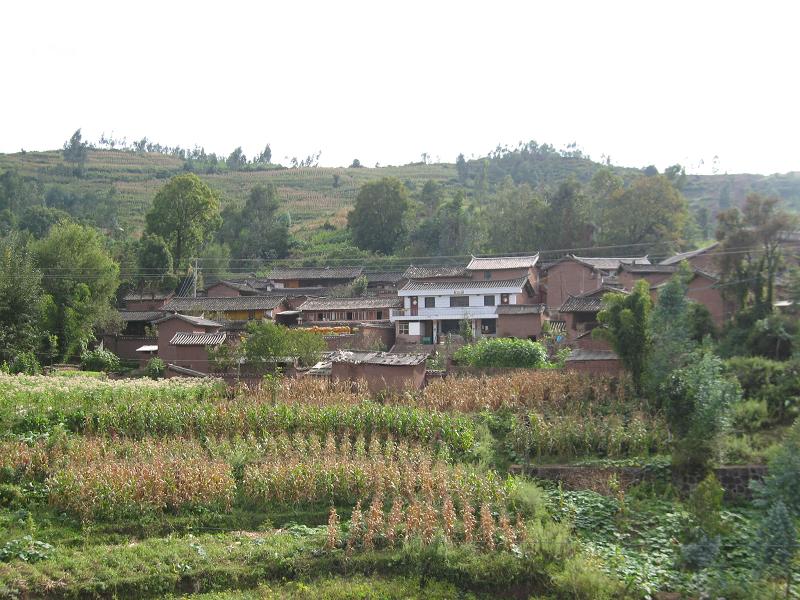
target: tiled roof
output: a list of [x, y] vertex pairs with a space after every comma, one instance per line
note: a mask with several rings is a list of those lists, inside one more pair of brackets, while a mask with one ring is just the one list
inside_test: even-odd
[[124, 301], [156, 300], [165, 299], [170, 297], [175, 294], [169, 291], [165, 292], [161, 291], [154, 291], [150, 292], [146, 291], [141, 292], [131, 291], [124, 297]]
[[710, 251], [717, 247], [720, 243], [716, 242], [705, 247], [687, 252], [677, 254], [671, 257], [669, 257], [661, 261], [660, 265], [675, 265], [683, 261], [705, 253]]
[[617, 354], [610, 350], [573, 349], [569, 356], [567, 357], [566, 362], [579, 361], [619, 360]]
[[546, 309], [546, 305], [541, 304], [529, 305], [498, 305], [496, 308], [496, 314], [501, 315], [506, 314], [510, 315], [527, 314], [541, 314]]
[[150, 322], [155, 321], [164, 316], [164, 311], [136, 311], [120, 310], [119, 314], [123, 322]]
[[570, 296], [560, 307], [559, 312], [599, 312], [602, 308], [602, 298], [607, 293], [628, 293], [621, 289], [607, 287], [603, 287], [577, 296]]
[[175, 318], [179, 319], [197, 326], [210, 327], [221, 327], [221, 324], [215, 321], [203, 318], [204, 317], [196, 317], [188, 315], [176, 313], [171, 313], [154, 322], [157, 324]]
[[363, 267], [274, 267], [268, 274], [269, 278], [273, 280], [317, 279], [354, 279], [360, 276], [363, 271]]
[[191, 333], [177, 332], [170, 341], [170, 344], [176, 346], [203, 346], [218, 345], [222, 343], [226, 340], [226, 333], [222, 332], [216, 333]]
[[622, 264], [639, 264], [644, 265], [651, 264], [647, 256], [639, 257], [581, 257], [570, 255], [573, 259], [588, 265], [594, 268], [602, 270], [616, 270]]
[[486, 257], [477, 257], [473, 256], [466, 268], [469, 270], [486, 270], [505, 269], [532, 268], [537, 264], [539, 257], [538, 253], [531, 256]]
[[417, 290], [421, 291], [449, 289], [465, 289], [506, 288], [523, 289], [528, 280], [525, 276], [507, 280], [469, 280], [453, 282], [451, 281], [441, 281], [431, 282], [411, 280], [401, 289], [404, 291], [412, 291]]
[[369, 283], [396, 283], [403, 279], [403, 272], [366, 272], [365, 275]]
[[622, 263], [619, 268], [622, 271], [639, 274], [673, 273], [677, 271], [677, 266], [662, 264], [647, 265], [631, 264]]
[[254, 294], [258, 293], [258, 289], [251, 285], [251, 280], [220, 280], [206, 287], [206, 293], [211, 288], [217, 285], [223, 285], [246, 294]]
[[219, 297], [181, 297], [173, 298], [164, 305], [163, 309], [171, 311], [212, 312], [247, 310], [272, 310], [282, 303], [284, 295], [262, 296]]
[[378, 352], [369, 352], [347, 351], [342, 350], [333, 353], [330, 360], [334, 363], [367, 364], [393, 366], [416, 366], [426, 361], [428, 355], [423, 353], [400, 353]]
[[462, 266], [418, 266], [410, 265], [403, 274], [403, 278], [408, 279], [439, 278], [461, 277], [468, 278], [469, 274], [466, 268]]
[[388, 297], [369, 297], [347, 298], [336, 298], [332, 297], [324, 298], [313, 298], [305, 301], [298, 309], [302, 311], [333, 310], [355, 310], [379, 308], [397, 308], [402, 306], [402, 300], [396, 296], [390, 296]]

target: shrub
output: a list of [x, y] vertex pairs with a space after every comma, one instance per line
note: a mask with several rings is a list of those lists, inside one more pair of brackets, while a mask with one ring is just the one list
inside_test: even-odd
[[767, 424], [769, 415], [766, 401], [762, 400], [745, 400], [745, 401], [735, 404], [732, 411], [732, 426], [738, 431], [745, 433], [751, 434], [761, 429]]
[[81, 357], [81, 369], [88, 371], [94, 371], [112, 372], [120, 370], [120, 358], [111, 352], [98, 347], [97, 349], [84, 351]]
[[33, 352], [28, 351], [18, 353], [11, 361], [9, 368], [9, 372], [15, 374], [35, 375], [41, 373], [41, 366]]
[[720, 534], [722, 527], [720, 516], [724, 494], [724, 490], [714, 474], [710, 473], [695, 488], [690, 495], [687, 502], [687, 508], [697, 524], [707, 535]]
[[770, 418], [775, 421], [788, 422], [800, 414], [800, 360], [796, 359], [786, 362], [781, 362], [759, 357], [737, 357], [726, 360], [726, 366], [729, 372], [736, 376], [742, 388], [745, 398], [752, 400], [758, 400], [766, 403]]
[[148, 376], [153, 379], [158, 379], [164, 376], [166, 370], [166, 366], [165, 362], [161, 359], [157, 357], [152, 357], [148, 362], [145, 368], [145, 371]]
[[511, 338], [485, 338], [474, 344], [469, 344], [458, 349], [453, 356], [458, 363], [476, 367], [534, 368], [546, 367], [547, 363], [547, 351], [541, 343], [526, 340]]
[[791, 427], [779, 449], [768, 463], [768, 474], [763, 484], [751, 484], [758, 498], [762, 504], [770, 504], [781, 501], [785, 504], [789, 511], [796, 516], [800, 515], [800, 420]]

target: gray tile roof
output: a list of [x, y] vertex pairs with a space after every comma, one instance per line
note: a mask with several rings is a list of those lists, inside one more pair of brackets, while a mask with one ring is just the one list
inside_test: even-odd
[[370, 352], [348, 351], [341, 350], [333, 353], [330, 359], [332, 363], [367, 364], [393, 366], [413, 366], [421, 364], [427, 359], [428, 355], [423, 353], [400, 353], [378, 352]]
[[547, 305], [539, 304], [533, 305], [498, 305], [495, 312], [499, 315], [537, 314], [540, 314], [545, 311]]
[[364, 275], [366, 276], [369, 283], [396, 283], [403, 279], [403, 272], [365, 272]]
[[673, 273], [677, 271], [677, 266], [661, 264], [646, 265], [634, 264], [626, 264], [624, 263], [619, 266], [619, 270], [632, 273], [641, 274]]
[[677, 254], [671, 257], [666, 258], [659, 263], [662, 265], [676, 265], [684, 260], [686, 260], [713, 250], [719, 245], [719, 242], [715, 242], [702, 248]]
[[559, 312], [599, 312], [602, 308], [602, 298], [607, 293], [628, 293], [624, 290], [605, 286], [598, 289], [576, 296], [570, 296], [560, 307]]
[[119, 314], [123, 322], [150, 322], [155, 321], [163, 317], [165, 313], [162, 311], [136, 311], [120, 310]]
[[221, 324], [215, 321], [199, 317], [177, 313], [171, 313], [154, 322], [157, 324], [175, 318], [179, 319], [198, 326], [209, 327], [221, 327]]
[[621, 264], [650, 264], [648, 256], [636, 257], [579, 257], [571, 254], [572, 258], [578, 261], [600, 270], [617, 270]]
[[124, 298], [125, 301], [134, 301], [157, 300], [162, 300], [170, 297], [175, 294], [171, 292], [153, 291], [155, 292], [139, 292], [133, 291], [126, 294]]
[[272, 310], [281, 304], [284, 298], [283, 294], [272, 296], [260, 296], [218, 297], [181, 297], [173, 298], [164, 305], [163, 310], [182, 312], [218, 312], [244, 310]]
[[469, 274], [465, 266], [418, 266], [410, 265], [403, 274], [403, 278], [408, 279], [446, 278], [457, 277], [461, 277], [468, 278]]
[[268, 277], [273, 280], [317, 279], [354, 279], [360, 276], [363, 272], [363, 267], [275, 267], [268, 273]]
[[313, 298], [305, 301], [298, 309], [302, 311], [335, 310], [358, 310], [379, 308], [398, 308], [402, 306], [402, 300], [396, 296], [389, 296], [387, 297], [369, 297], [347, 298], [336, 298], [332, 297], [324, 298]]
[[618, 356], [613, 351], [608, 350], [573, 349], [569, 356], [567, 357], [566, 362], [581, 361], [618, 360]]
[[210, 346], [222, 344], [226, 339], [226, 333], [222, 332], [216, 333], [193, 333], [177, 332], [170, 341], [170, 344], [176, 346]]
[[452, 282], [453, 281], [437, 281], [431, 282], [411, 280], [401, 289], [404, 291], [427, 291], [456, 288], [460, 290], [494, 288], [512, 288], [522, 290], [529, 281], [526, 277], [521, 277], [517, 278], [504, 280], [468, 280]]
[[482, 257], [477, 257], [473, 256], [466, 268], [469, 270], [484, 270], [507, 269], [530, 268], [534, 267], [537, 263], [539, 258], [539, 253], [531, 256]]

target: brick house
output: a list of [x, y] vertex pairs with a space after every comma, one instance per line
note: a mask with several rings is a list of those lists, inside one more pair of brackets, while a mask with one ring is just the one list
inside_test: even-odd
[[398, 288], [402, 286], [405, 282], [403, 278], [403, 272], [365, 272], [364, 275], [368, 280], [367, 289], [371, 294], [382, 296], [390, 295], [396, 296]]
[[396, 325], [397, 342], [404, 344], [437, 344], [445, 334], [459, 334], [461, 320], [469, 320], [474, 337], [499, 335], [498, 330], [512, 337], [530, 337], [538, 333], [530, 333], [541, 317], [536, 316], [545, 308], [497, 310], [502, 306], [534, 305], [535, 293], [528, 277], [523, 276], [509, 280], [493, 279], [462, 279], [454, 280], [445, 277], [439, 280], [410, 280], [398, 293], [403, 302], [403, 307], [391, 311], [391, 320]]
[[123, 301], [126, 309], [130, 311], [160, 311], [165, 303], [174, 296], [173, 292], [150, 291], [148, 292], [130, 292], [124, 296]]
[[390, 318], [390, 310], [402, 307], [402, 301], [396, 296], [390, 297], [374, 297], [340, 298], [333, 297], [308, 299], [299, 307], [300, 315], [300, 322], [304, 324], [336, 323], [353, 325], [364, 322], [388, 322]]
[[602, 308], [602, 299], [605, 294], [611, 292], [629, 293], [621, 289], [606, 286], [581, 294], [568, 297], [559, 309], [560, 316], [565, 322], [565, 335], [568, 343], [572, 342], [584, 334], [589, 332], [598, 325], [597, 314]]
[[351, 284], [356, 279], [363, 274], [363, 267], [273, 267], [268, 276], [277, 288], [325, 287], [327, 288]]
[[630, 264], [645, 265], [650, 264], [648, 257], [580, 257], [573, 255], [568, 255], [541, 268], [542, 286], [544, 290], [544, 302], [552, 309], [557, 309], [570, 297], [585, 294], [615, 283], [616, 273], [621, 264]]
[[285, 298], [288, 310], [295, 310], [307, 299], [311, 297], [323, 297], [330, 294], [330, 288], [324, 287], [305, 287], [293, 288], [277, 287], [271, 280], [260, 278], [250, 278], [237, 280], [221, 280], [207, 287], [205, 291], [205, 297], [228, 297], [251, 296], [257, 295], [262, 296], [272, 296]]
[[371, 393], [375, 394], [385, 390], [401, 391], [411, 389], [418, 390], [424, 386], [427, 354], [421, 353], [354, 352], [350, 351], [337, 351], [330, 356], [331, 368], [331, 378], [340, 381], [352, 381], [365, 380]]
[[[174, 313], [166, 316], [156, 322], [158, 329], [158, 355], [168, 366], [172, 365], [202, 373], [211, 373], [211, 368], [208, 353], [208, 346], [218, 346], [226, 342], [227, 334], [222, 330], [222, 324], [205, 318]], [[167, 376], [175, 376], [180, 373], [168, 367]]]
[[691, 267], [712, 274], [718, 273], [717, 258], [719, 250], [719, 242], [715, 242], [702, 248], [686, 252], [680, 253], [662, 260], [659, 264], [669, 266], [678, 266], [682, 261], [687, 261]]
[[246, 321], [268, 319], [275, 319], [278, 314], [287, 308], [284, 296], [239, 296], [237, 297], [174, 297], [162, 307], [166, 311], [192, 315], [211, 315], [227, 321]]

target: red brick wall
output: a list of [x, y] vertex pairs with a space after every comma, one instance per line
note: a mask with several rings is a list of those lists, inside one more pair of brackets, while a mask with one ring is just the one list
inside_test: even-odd
[[159, 342], [157, 337], [114, 335], [107, 335], [102, 338], [104, 347], [118, 356], [123, 359], [132, 360], [138, 360], [144, 363], [149, 359], [150, 355], [143, 353], [137, 353], [136, 349], [145, 345], [155, 345]]
[[167, 299], [148, 299], [147, 298], [140, 300], [125, 300], [126, 309], [132, 311], [155, 311], [160, 310], [167, 301]]
[[713, 321], [717, 327], [721, 326], [732, 313], [732, 308], [723, 300], [721, 292], [718, 288], [713, 288], [714, 281], [705, 277], [697, 276], [690, 282], [687, 297], [706, 306], [711, 314]]
[[666, 281], [671, 278], [673, 274], [669, 273], [658, 273], [638, 274], [622, 271], [617, 275], [620, 282], [626, 290], [631, 290], [638, 280], [643, 279], [647, 281], [650, 286], [658, 285]]
[[176, 333], [181, 332], [191, 333], [215, 331], [219, 328], [207, 328], [199, 327], [177, 318], [173, 318], [158, 324], [158, 356], [167, 363], [172, 363], [187, 367], [191, 364], [191, 368], [199, 371], [208, 372], [208, 357], [205, 347], [199, 346], [173, 346], [169, 343]]
[[540, 337], [542, 328], [542, 314], [526, 314], [520, 315], [500, 314], [497, 320], [497, 336], [506, 337], [527, 338], [531, 336]]
[[557, 264], [548, 269], [546, 277], [543, 282], [546, 286], [546, 304], [551, 308], [559, 308], [570, 294], [577, 295], [598, 289], [601, 285], [602, 279], [600, 275], [589, 268], [576, 262], [567, 260]]
[[241, 295], [239, 291], [221, 282], [220, 282], [213, 285], [207, 289], [207, 297], [238, 297]]
[[370, 393], [374, 394], [386, 389], [401, 391], [407, 389], [422, 389], [425, 379], [425, 363], [414, 366], [395, 366], [360, 364], [356, 365], [346, 363], [333, 363], [331, 375], [333, 379], [356, 381], [360, 379], [366, 380]]

